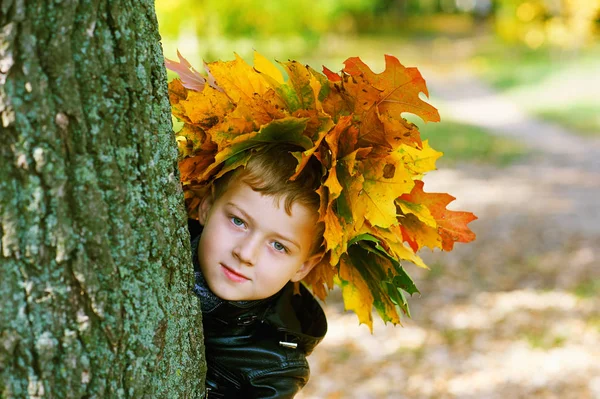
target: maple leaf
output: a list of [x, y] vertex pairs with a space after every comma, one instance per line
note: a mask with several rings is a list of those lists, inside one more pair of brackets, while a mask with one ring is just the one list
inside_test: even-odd
[[310, 286], [316, 296], [322, 300], [325, 300], [329, 290], [333, 289], [337, 275], [338, 277], [338, 265], [332, 265], [329, 257], [329, 253], [325, 253], [321, 261], [311, 271], [304, 279], [303, 282]]
[[179, 101], [179, 105], [191, 124], [195, 124], [207, 129], [222, 122], [226, 115], [234, 109], [234, 106], [225, 94], [209, 86], [205, 86], [205, 89], [201, 92], [189, 91], [186, 99]]
[[401, 155], [404, 166], [410, 173], [413, 177], [413, 179], [421, 179], [425, 173], [436, 169], [436, 160], [443, 155], [441, 152], [435, 150], [429, 146], [428, 140], [424, 140], [421, 145], [420, 148], [418, 148], [404, 144], [401, 144], [396, 151]]
[[356, 163], [358, 164], [357, 168], [364, 180], [360, 191], [350, 194], [356, 196], [355, 203], [355, 208], [358, 212], [353, 215], [356, 217], [364, 216], [372, 225], [383, 227], [388, 227], [397, 223], [396, 207], [394, 202], [400, 193], [409, 193], [414, 184], [411, 176], [405, 168], [401, 166], [401, 158], [397, 153], [392, 153], [383, 159], [379, 159], [370, 157]]
[[428, 247], [431, 249], [438, 248], [442, 249], [442, 240], [438, 232], [436, 222], [436, 227], [429, 226], [419, 220], [418, 217], [413, 214], [408, 214], [400, 218], [400, 232], [403, 238], [415, 252], [424, 247]]
[[372, 310], [374, 298], [368, 285], [356, 267], [352, 263], [349, 257], [346, 255], [340, 259], [340, 264], [339, 277], [341, 281], [341, 287], [344, 300], [345, 309], [354, 311], [357, 315], [360, 323], [367, 324], [372, 332]]
[[210, 72], [206, 67], [206, 62], [204, 64], [208, 77], [206, 78], [194, 68], [192, 66], [177, 50], [177, 55], [179, 59], [179, 62], [165, 58], [165, 66], [169, 69], [177, 73], [179, 76], [182, 86], [190, 90], [198, 91], [198, 92], [202, 91], [207, 83], [211, 87], [214, 89], [222, 92], [224, 90], [218, 86], [214, 78]]
[[402, 225], [395, 226], [385, 229], [374, 226], [365, 225], [361, 231], [361, 235], [365, 233], [378, 238], [383, 243], [387, 244], [387, 248], [383, 250], [395, 259], [400, 260], [405, 260], [409, 261], [417, 266], [428, 269], [427, 265], [423, 261], [416, 253], [418, 251], [410, 246], [406, 247], [404, 243], [404, 238], [401, 231]]
[[434, 218], [437, 224], [437, 232], [442, 239], [441, 248], [444, 250], [449, 251], [453, 249], [454, 242], [461, 242], [466, 243], [474, 240], [476, 236], [466, 225], [477, 218], [475, 215], [469, 212], [454, 211], [446, 209], [446, 206], [455, 199], [453, 196], [443, 193], [427, 193], [422, 190], [424, 185], [422, 181], [415, 181], [415, 185], [413, 189], [409, 194], [405, 194], [400, 197], [401, 200], [418, 204], [422, 204], [428, 208], [432, 217]]
[[233, 102], [238, 103], [243, 99], [245, 101], [250, 101], [255, 95], [262, 96], [271, 88], [266, 80], [242, 59], [239, 55], [235, 54], [236, 60], [229, 62], [216, 61], [210, 64], [209, 68], [217, 83], [232, 100]]
[[254, 69], [260, 73], [264, 74], [271, 79], [272, 79], [275, 84], [272, 86], [278, 86], [284, 83], [284, 77], [276, 66], [255, 50], [254, 55]]

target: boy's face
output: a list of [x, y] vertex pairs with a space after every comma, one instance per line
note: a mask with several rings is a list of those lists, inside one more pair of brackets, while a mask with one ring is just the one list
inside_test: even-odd
[[265, 196], [255, 191], [245, 183], [234, 181], [216, 201], [205, 199], [199, 209], [199, 219], [204, 228], [199, 244], [198, 253], [200, 267], [210, 289], [220, 298], [231, 301], [263, 299], [275, 294], [289, 281], [300, 281], [318, 262], [320, 255], [310, 256], [310, 251], [315, 238], [317, 218], [306, 206], [295, 203], [291, 209], [291, 215], [287, 214], [284, 207], [279, 205], [272, 196]]

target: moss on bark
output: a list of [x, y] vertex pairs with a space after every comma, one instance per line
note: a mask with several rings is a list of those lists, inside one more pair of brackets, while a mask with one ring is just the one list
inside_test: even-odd
[[0, 397], [97, 398], [112, 397], [201, 397], [205, 371], [199, 303], [190, 293], [193, 282], [188, 237], [176, 161], [176, 145], [172, 135], [163, 58], [152, 1], [85, 0], [81, 1], [4, 0], [0, 5], [0, 211]]

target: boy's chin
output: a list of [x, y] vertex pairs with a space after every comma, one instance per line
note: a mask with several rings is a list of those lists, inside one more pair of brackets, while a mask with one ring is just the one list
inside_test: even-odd
[[218, 297], [223, 300], [236, 302], [237, 301], [254, 301], [259, 300], [266, 299], [275, 295], [278, 291], [274, 293], [258, 294], [248, 294], [240, 292], [232, 292], [229, 290], [221, 290], [217, 289], [212, 292]]

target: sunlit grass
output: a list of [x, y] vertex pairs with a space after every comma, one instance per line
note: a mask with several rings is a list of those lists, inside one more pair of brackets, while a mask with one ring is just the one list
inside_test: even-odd
[[593, 279], [589, 280], [586, 280], [582, 282], [574, 288], [573, 293], [581, 298], [592, 298], [596, 297], [600, 295], [600, 279]]
[[547, 350], [564, 346], [567, 340], [567, 337], [559, 335], [558, 336], [554, 335], [547, 331], [538, 329], [534, 330], [529, 330], [524, 332], [524, 337], [532, 349], [536, 349]]
[[560, 107], [554, 108], [547, 108], [535, 111], [535, 114], [542, 119], [554, 122], [563, 125], [571, 127], [573, 132], [581, 135], [590, 137], [595, 136], [600, 136], [600, 105], [585, 103], [576, 104], [567, 108]]
[[460, 162], [468, 162], [486, 164], [492, 164], [498, 166], [506, 166], [526, 156], [529, 152], [526, 147], [516, 141], [501, 137], [493, 136], [484, 129], [475, 126], [449, 121], [438, 123], [430, 123], [420, 127], [421, 137], [429, 140], [429, 144], [435, 149], [443, 152], [444, 156], [440, 159], [439, 164], [451, 166]]
[[522, 45], [509, 45], [496, 39], [482, 42], [472, 60], [472, 66], [478, 71], [480, 75], [495, 87], [502, 90], [531, 85], [542, 82], [552, 75], [560, 73], [576, 65], [580, 66], [588, 64], [592, 66], [600, 60], [600, 45], [593, 46], [579, 50], [569, 50], [550, 48], [531, 49]]
[[553, 54], [552, 52], [539, 50], [532, 50], [528, 48], [519, 46], [507, 46], [500, 43], [486, 43], [486, 45], [481, 47], [478, 55], [473, 58], [473, 63], [482, 76], [496, 88], [503, 90], [525, 85], [528, 85], [540, 82], [545, 78], [556, 71], [558, 65], [563, 61], [560, 54]]
[[597, 75], [600, 65], [600, 46], [596, 45], [579, 50], [565, 50], [542, 48], [535, 51], [524, 47], [502, 45], [498, 42], [491, 41], [479, 49], [471, 64], [483, 79], [508, 96], [532, 116], [561, 125], [575, 134], [586, 136], [600, 136], [600, 104], [596, 100], [596, 93], [599, 89]]

